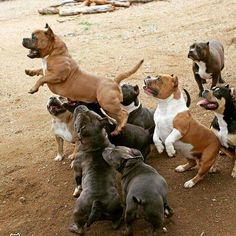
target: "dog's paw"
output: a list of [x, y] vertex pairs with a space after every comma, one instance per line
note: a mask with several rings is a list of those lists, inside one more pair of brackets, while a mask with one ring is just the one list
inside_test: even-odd
[[33, 94], [37, 92], [39, 90], [37, 89], [33, 87], [33, 88], [30, 89], [28, 93]]
[[81, 186], [77, 186], [74, 191], [73, 194], [74, 197], [77, 198], [79, 197], [82, 189], [81, 190]]
[[155, 142], [155, 145], [157, 149], [158, 153], [162, 153], [164, 150], [164, 145], [160, 142]]
[[187, 188], [192, 188], [195, 184], [192, 179], [184, 183], [184, 187]]
[[59, 154], [57, 154], [57, 156], [53, 159], [56, 161], [62, 161], [63, 160], [63, 156]]
[[78, 228], [76, 224], [71, 224], [68, 229], [69, 229], [69, 231], [78, 235], [83, 235], [84, 234], [84, 230], [81, 226], [81, 228]]
[[180, 173], [185, 171], [184, 165], [180, 165], [176, 167], [175, 170], [175, 171]]
[[72, 154], [68, 156], [68, 159], [73, 160], [75, 159], [75, 155], [73, 154]]
[[236, 170], [233, 170], [231, 174], [232, 177], [235, 178], [236, 178]]
[[70, 164], [70, 168], [73, 169], [74, 165], [74, 160], [72, 160], [72, 162]]
[[169, 157], [173, 157], [174, 156], [176, 152], [173, 145], [167, 145], [166, 147], [166, 151]]

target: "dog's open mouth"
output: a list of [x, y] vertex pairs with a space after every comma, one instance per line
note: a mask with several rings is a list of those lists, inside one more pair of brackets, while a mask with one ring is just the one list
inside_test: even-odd
[[210, 101], [206, 99], [204, 99], [200, 101], [196, 104], [199, 105], [204, 108], [208, 110], [216, 110], [218, 107], [218, 103], [214, 101]]
[[40, 53], [38, 49], [30, 49], [28, 55], [27, 56], [32, 59], [35, 58], [39, 58], [40, 57]]
[[61, 113], [65, 111], [65, 108], [57, 101], [53, 101], [49, 103], [47, 108], [48, 108], [49, 113], [54, 115], [57, 114]]
[[158, 95], [158, 91], [151, 88], [145, 85], [144, 87], [143, 85], [144, 92], [148, 95], [157, 96]]

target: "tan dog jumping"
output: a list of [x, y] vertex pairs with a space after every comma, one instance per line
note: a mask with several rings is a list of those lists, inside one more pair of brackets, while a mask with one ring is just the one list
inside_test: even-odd
[[123, 97], [119, 84], [122, 80], [128, 77], [137, 71], [144, 61], [142, 60], [129, 71], [118, 75], [115, 79], [110, 79], [103, 77], [90, 74], [81, 70], [78, 65], [69, 54], [66, 44], [56, 35], [53, 32], [50, 27], [46, 24], [47, 30], [37, 30], [32, 33], [32, 38], [23, 38], [23, 46], [31, 50], [30, 51], [27, 57], [34, 58], [42, 58], [44, 67], [36, 70], [25, 70], [26, 74], [30, 76], [41, 75], [43, 76], [38, 79], [35, 85], [28, 92], [32, 94], [38, 91], [39, 87], [44, 85], [46, 83], [51, 91], [55, 94], [68, 98], [74, 101], [81, 101], [89, 103], [98, 102], [106, 113], [117, 121], [117, 125], [112, 134], [117, 135], [127, 122], [128, 114], [126, 110], [121, 105]]
[[148, 76], [144, 81], [145, 82], [144, 91], [148, 94], [158, 99], [158, 102], [156, 110], [154, 114], [155, 128], [153, 139], [159, 153], [163, 152], [165, 146], [167, 153], [170, 157], [175, 155], [176, 150], [186, 157], [188, 162], [186, 164], [178, 166], [175, 170], [178, 172], [183, 172], [189, 170], [198, 164], [199, 169], [197, 175], [189, 181], [185, 182], [184, 187], [187, 188], [191, 188], [205, 176], [215, 161], [220, 148], [220, 143], [216, 135], [209, 129], [205, 127], [195, 120], [191, 115], [184, 99], [183, 95], [178, 87], [178, 80], [177, 76], [164, 74], [153, 77]]

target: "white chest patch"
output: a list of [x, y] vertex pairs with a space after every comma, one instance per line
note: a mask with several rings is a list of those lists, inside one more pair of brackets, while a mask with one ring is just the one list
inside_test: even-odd
[[139, 102], [140, 103], [136, 106], [135, 107], [135, 102], [132, 102], [132, 103], [126, 106], [122, 105], [127, 111], [128, 113], [129, 114], [134, 111], [138, 109], [140, 107], [141, 103]]
[[211, 79], [212, 77], [212, 73], [207, 73], [206, 70], [206, 64], [204, 62], [200, 61], [201, 62], [197, 61], [194, 61], [198, 66], [199, 67], [198, 72], [195, 72], [203, 79]]
[[157, 108], [154, 114], [154, 118], [156, 129], [158, 129], [158, 135], [162, 142], [164, 143], [166, 139], [172, 131], [173, 129], [173, 121], [177, 114], [181, 112], [189, 110], [187, 109], [186, 103], [182, 94], [181, 93], [181, 98], [177, 100], [178, 99], [173, 99], [173, 96], [164, 100], [158, 100], [158, 103]]
[[42, 63], [43, 75], [45, 76], [47, 68], [47, 62], [46, 58], [42, 58]]
[[223, 118], [223, 115], [221, 114], [215, 113], [216, 117], [217, 117], [220, 130], [221, 131], [218, 131], [217, 135], [220, 140], [221, 144], [226, 147], [228, 147], [228, 128], [227, 124]]
[[52, 128], [55, 135], [59, 136], [60, 137], [64, 140], [68, 142], [72, 142], [73, 141], [73, 137], [71, 133], [68, 128], [67, 124], [62, 122], [58, 120], [53, 120]]

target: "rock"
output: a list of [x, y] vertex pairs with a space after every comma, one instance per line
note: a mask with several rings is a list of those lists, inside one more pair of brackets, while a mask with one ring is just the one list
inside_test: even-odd
[[19, 200], [22, 204], [26, 203], [26, 198], [24, 197], [20, 197]]

